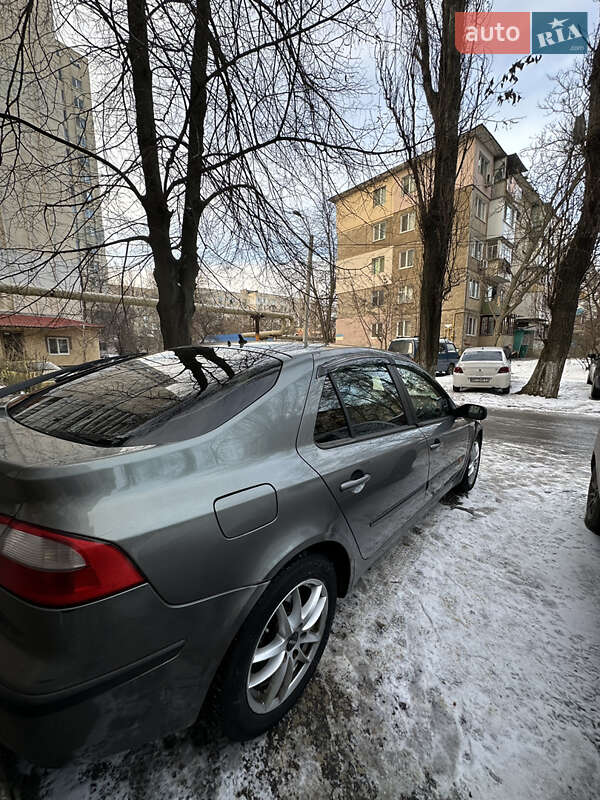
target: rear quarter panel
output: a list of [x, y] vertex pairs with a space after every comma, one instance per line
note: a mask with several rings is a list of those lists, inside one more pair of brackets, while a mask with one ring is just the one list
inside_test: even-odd
[[[295, 441], [310, 381], [313, 360], [296, 358], [285, 364], [274, 388], [228, 423], [198, 438], [180, 443], [134, 450], [123, 448], [119, 453], [82, 464], [27, 469], [27, 490], [19, 515], [22, 519], [56, 529], [111, 541], [121, 545], [168, 604], [183, 604], [266, 581], [292, 554], [314, 542], [336, 540], [351, 548], [354, 544], [344, 519], [321, 480], [295, 451]], [[245, 534], [226, 539], [213, 512], [215, 499], [260, 484], [271, 484], [277, 493], [277, 516], [271, 523]], [[245, 515], [243, 499], [238, 510], [241, 518]]]

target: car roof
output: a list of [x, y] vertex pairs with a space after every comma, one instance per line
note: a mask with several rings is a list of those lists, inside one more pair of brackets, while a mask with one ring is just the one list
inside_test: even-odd
[[[278, 356], [286, 356], [291, 359], [306, 356], [316, 357], [320, 360], [331, 356], [360, 355], [378, 356], [388, 358], [401, 356], [401, 354], [393, 353], [387, 350], [354, 346], [327, 345], [323, 343], [310, 343], [306, 348], [301, 341], [259, 342], [249, 340], [242, 347], [247, 350], [258, 350]], [[236, 342], [231, 344], [231, 348], [221, 343], [216, 344], [210, 343], [190, 347], [207, 347], [225, 349], [239, 349], [240, 345]]]
[[476, 346], [472, 347], [465, 348], [463, 352], [482, 351], [499, 351], [503, 352], [503, 348], [498, 346]]

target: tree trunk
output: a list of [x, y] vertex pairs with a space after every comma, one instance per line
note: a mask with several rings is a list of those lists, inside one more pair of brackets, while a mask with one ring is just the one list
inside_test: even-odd
[[461, 56], [455, 46], [454, 35], [455, 12], [465, 11], [465, 0], [443, 0], [442, 11], [443, 15], [437, 87], [433, 86], [430, 70], [430, 55], [428, 23], [424, 1], [417, 2], [417, 19], [419, 27], [420, 53], [419, 61], [423, 80], [423, 85], [434, 128], [435, 147], [433, 185], [429, 201], [425, 197], [420, 212], [420, 224], [423, 241], [423, 264], [419, 316], [419, 362], [430, 374], [435, 375], [438, 357], [442, 306], [442, 293], [452, 237], [455, 208], [455, 189], [459, 142], [459, 120], [462, 98], [461, 75]]
[[158, 290], [159, 301], [157, 305], [164, 348], [170, 348], [181, 345], [188, 345], [192, 343], [192, 321], [195, 313], [194, 294], [195, 277], [197, 273], [197, 266], [193, 274], [193, 278], [185, 280], [180, 261], [173, 258], [170, 253], [166, 253], [160, 258], [155, 257], [155, 264], [154, 275]]
[[585, 184], [581, 212], [573, 237], [562, 260], [558, 264], [553, 295], [550, 302], [551, 320], [546, 341], [535, 369], [530, 379], [520, 392], [525, 394], [557, 398], [564, 365], [570, 348], [581, 287], [586, 274], [591, 265], [594, 251], [600, 231], [600, 47], [596, 47], [593, 59], [589, 87], [590, 96], [588, 130], [585, 145]]

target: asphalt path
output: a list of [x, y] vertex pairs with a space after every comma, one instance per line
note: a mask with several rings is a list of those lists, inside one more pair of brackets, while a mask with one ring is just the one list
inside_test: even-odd
[[566, 455], [573, 459], [582, 459], [586, 465], [591, 457], [595, 439], [600, 429], [600, 402], [597, 416], [568, 414], [509, 409], [488, 409], [488, 417], [484, 422], [484, 447], [486, 441], [512, 443], [518, 446], [522, 445], [537, 446], [544, 450]]

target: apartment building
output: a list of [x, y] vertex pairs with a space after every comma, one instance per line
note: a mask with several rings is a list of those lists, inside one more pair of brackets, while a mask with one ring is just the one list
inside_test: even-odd
[[[227, 334], [253, 331], [255, 326], [254, 317], [265, 311], [295, 316], [295, 325], [299, 325], [303, 312], [303, 298], [295, 298], [270, 292], [263, 292], [256, 289], [242, 289], [238, 291], [202, 287], [197, 290], [198, 309], [197, 313], [202, 315], [202, 304], [218, 306], [224, 309], [221, 313], [213, 312], [204, 315], [206, 319], [206, 332], [212, 334]], [[271, 317], [262, 317], [260, 321], [260, 331], [267, 331], [281, 329], [283, 320]], [[226, 308], [249, 310], [248, 316], [227, 314]]]
[[[452, 339], [459, 348], [495, 344], [494, 327], [502, 300], [520, 259], [529, 258], [528, 242], [531, 237], [531, 222], [541, 208], [541, 200], [525, 177], [526, 168], [517, 155], [505, 152], [492, 134], [481, 124], [463, 139], [464, 155], [456, 189], [456, 220], [450, 260], [450, 288], [443, 303], [440, 337]], [[330, 199], [336, 204], [338, 248], [337, 276], [338, 310], [336, 337], [338, 343], [386, 348], [395, 336], [416, 336], [419, 332], [419, 297], [422, 260], [422, 242], [417, 219], [414, 180], [406, 163]], [[541, 288], [535, 287], [504, 323], [499, 343], [517, 348], [526, 345], [533, 351], [540, 347], [547, 319]]]
[[[0, 135], [3, 158], [0, 167], [0, 283], [14, 287], [28, 286], [48, 290], [54, 287], [74, 291], [102, 289], [106, 276], [106, 259], [99, 246], [104, 239], [96, 160], [74, 150], [70, 145], [75, 144], [94, 152], [96, 147], [92, 109], [92, 97], [87, 62], [81, 55], [61, 42], [54, 33], [50, 0], [38, 0], [33, 7], [33, 16], [21, 63], [17, 57], [19, 20], [26, 5], [25, 0], [6, 0], [0, 20], [0, 102], [5, 109], [19, 87], [18, 100], [10, 108], [32, 126], [4, 123]], [[36, 361], [43, 355], [58, 365], [76, 363], [84, 352], [87, 359], [98, 356], [98, 327], [90, 325], [89, 312], [78, 299], [70, 301], [0, 292], [1, 331], [10, 335], [0, 339], [12, 343], [8, 351], [0, 345], [0, 359], [24, 360], [31, 357], [29, 342], [36, 340]], [[43, 335], [48, 331], [48, 317], [69, 322], [57, 353], [56, 337]], [[32, 328], [44, 322], [37, 337], [32, 337]], [[61, 139], [57, 141], [41, 134], [40, 129]], [[45, 353], [38, 352], [45, 339]], [[17, 326], [18, 319], [27, 324]]]

